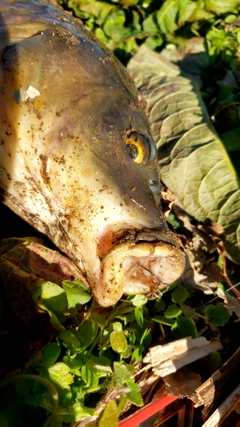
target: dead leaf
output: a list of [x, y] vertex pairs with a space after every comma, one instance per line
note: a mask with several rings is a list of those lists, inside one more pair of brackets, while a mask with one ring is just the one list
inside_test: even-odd
[[234, 297], [228, 294], [228, 292], [222, 292], [224, 291], [220, 288], [219, 287], [216, 291], [217, 295], [224, 300], [224, 304], [227, 309], [228, 309], [230, 316], [234, 313], [236, 314], [239, 319], [240, 319], [240, 306], [239, 302], [236, 297]]

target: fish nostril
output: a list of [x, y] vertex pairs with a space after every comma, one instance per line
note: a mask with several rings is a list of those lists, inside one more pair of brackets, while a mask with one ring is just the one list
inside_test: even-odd
[[156, 205], [159, 209], [159, 207], [161, 203], [161, 199], [160, 178], [160, 174], [157, 165], [156, 166], [155, 164], [156, 168], [151, 168], [148, 173], [148, 182], [149, 188], [153, 196]]
[[160, 193], [160, 186], [158, 181], [150, 178], [149, 181], [150, 188], [153, 193]]
[[148, 180], [149, 186], [150, 189], [154, 199], [156, 206], [158, 206], [159, 207], [161, 203], [160, 186], [160, 184], [158, 180], [157, 179], [157, 175], [156, 173], [156, 178], [154, 177], [153, 179], [152, 177]]

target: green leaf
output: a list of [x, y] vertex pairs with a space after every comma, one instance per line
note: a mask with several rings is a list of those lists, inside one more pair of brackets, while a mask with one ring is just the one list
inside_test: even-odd
[[113, 400], [112, 400], [108, 402], [103, 412], [102, 413], [98, 422], [98, 427], [118, 427], [118, 412], [116, 402]]
[[68, 303], [66, 294], [64, 290], [58, 285], [49, 281], [48, 281], [46, 282], [45, 282], [40, 286], [41, 296], [43, 303], [48, 309], [56, 313], [60, 313], [64, 311], [67, 307]]
[[163, 5], [160, 9], [156, 14], [157, 21], [158, 25], [162, 32], [166, 34], [170, 33], [170, 34], [177, 30], [178, 29], [177, 18], [179, 9], [178, 8], [177, 0], [166, 0], [163, 4]]
[[154, 302], [154, 309], [158, 311], [164, 311], [166, 307], [166, 304], [164, 300], [162, 299], [156, 299]]
[[188, 298], [189, 294], [189, 293], [185, 288], [181, 287], [176, 287], [172, 294], [172, 301], [175, 303], [181, 304]]
[[76, 280], [72, 282], [68, 281], [64, 281], [62, 282], [62, 286], [66, 293], [68, 302], [68, 310], [71, 312], [76, 312], [79, 306], [79, 305], [83, 305], [90, 301], [91, 297], [90, 290], [86, 287], [80, 282], [76, 279]]
[[[232, 163], [237, 173], [238, 177], [239, 180], [240, 178], [240, 151], [239, 136], [240, 128], [238, 127], [233, 129], [229, 131], [222, 134], [221, 135], [221, 139], [226, 149], [227, 150]], [[240, 36], [240, 31], [239, 34]]]
[[57, 362], [56, 364], [50, 367], [47, 371], [49, 375], [49, 377], [52, 381], [57, 387], [59, 389], [60, 389], [61, 393], [70, 390], [70, 385], [74, 382], [73, 377], [70, 373], [70, 369], [67, 365], [62, 362]]
[[221, 138], [228, 152], [236, 152], [240, 151], [239, 139], [240, 127], [237, 127], [225, 133], [221, 134]]
[[223, 14], [228, 12], [232, 12], [232, 14], [235, 10], [237, 13], [237, 8], [239, 5], [239, 1], [237, 0], [205, 0], [206, 9], [213, 12], [218, 15]]
[[110, 342], [112, 349], [116, 352], [120, 354], [125, 352], [127, 349], [127, 341], [125, 335], [120, 331], [113, 331], [110, 335]]
[[121, 358], [127, 359], [125, 358], [130, 358], [132, 354], [132, 347], [128, 345], [126, 350], [124, 351], [126, 352], [121, 353]]
[[158, 316], [155, 316], [152, 320], [158, 323], [160, 323], [167, 326], [172, 326], [174, 324], [174, 320], [172, 319], [167, 318], [164, 316], [156, 315]]
[[159, 27], [157, 23], [156, 17], [156, 13], [149, 15], [143, 22], [143, 28], [144, 32], [150, 35], [151, 34], [157, 34], [159, 31]]
[[173, 212], [170, 212], [168, 216], [167, 221], [169, 223], [173, 226], [174, 229], [176, 229], [182, 226], [182, 223], [181, 223]]
[[70, 384], [74, 383], [73, 382], [73, 378], [71, 374], [68, 372], [70, 372], [70, 368], [65, 363], [59, 362], [49, 368], [48, 369], [49, 376], [55, 384], [57, 384], [62, 388], [70, 389], [69, 388]]
[[142, 348], [141, 346], [137, 346], [132, 353], [131, 357], [131, 361], [136, 361], [138, 364], [142, 359]]
[[155, 36], [150, 36], [146, 38], [145, 42], [147, 46], [153, 50], [157, 49], [158, 48], [162, 45], [164, 41], [162, 37], [159, 35]]
[[[94, 415], [94, 412], [92, 408], [88, 408], [84, 406], [79, 402], [77, 402], [72, 405], [70, 405], [66, 408], [63, 408], [62, 412], [60, 407], [59, 409], [60, 414], [61, 413], [62, 422], [72, 425], [81, 420], [83, 417], [92, 416]], [[64, 425], [61, 422], [60, 426]], [[51, 422], [50, 427], [52, 424]]]
[[96, 357], [91, 354], [86, 352], [84, 355], [84, 363], [88, 362], [87, 363], [92, 365], [95, 370], [102, 376], [103, 373], [108, 373], [112, 374], [112, 371], [110, 366], [111, 362], [107, 357], [102, 356]]
[[58, 335], [59, 339], [65, 342], [65, 343], [69, 343], [75, 346], [78, 346], [80, 343], [78, 339], [75, 334], [68, 330], [64, 330]]
[[143, 327], [145, 319], [144, 320], [144, 316], [143, 307], [135, 307], [134, 314], [135, 312], [135, 317], [136, 321], [140, 327]]
[[122, 332], [123, 328], [121, 322], [114, 322], [113, 324], [112, 322], [112, 327], [114, 331], [118, 331]]
[[131, 384], [131, 389], [126, 395], [128, 399], [132, 404], [137, 406], [139, 407], [143, 406], [143, 400], [140, 393], [140, 387], [136, 384], [133, 382], [132, 386]]
[[[199, 86], [202, 65], [193, 59], [188, 61], [187, 69], [181, 68], [177, 63], [184, 64], [185, 55], [174, 51], [166, 50], [158, 54], [151, 51], [144, 44], [128, 65], [128, 69], [138, 88], [142, 97], [147, 103], [147, 111], [153, 134], [156, 141], [159, 155], [162, 179], [168, 188], [179, 197], [186, 211], [199, 221], [203, 222], [209, 220], [220, 223], [224, 230], [226, 248], [229, 256], [240, 264], [240, 185], [237, 174], [225, 149], [214, 129], [200, 95]], [[204, 54], [203, 46], [197, 53]]]
[[15, 405], [9, 405], [8, 407], [0, 411], [0, 426], [3, 427], [17, 427], [15, 426], [21, 427], [24, 425], [22, 419], [21, 413], [19, 408]]
[[101, 1], [101, 2], [94, 0], [81, 0], [73, 1], [75, 0], [70, 0], [66, 2], [68, 3], [67, 4], [70, 9], [73, 9], [75, 14], [79, 17], [85, 19], [87, 19], [93, 16], [95, 17], [98, 24], [102, 24], [110, 12], [115, 9], [115, 7], [107, 2]]
[[131, 377], [132, 375], [126, 364], [117, 362], [114, 362], [113, 366], [114, 368], [114, 376], [115, 374], [114, 383], [119, 387], [124, 386], [133, 381]]
[[108, 37], [110, 37], [115, 43], [119, 43], [120, 41], [124, 41], [126, 38], [130, 36], [130, 32], [129, 28], [125, 27], [126, 16], [123, 10], [120, 10], [113, 13], [106, 19], [104, 23], [103, 28]]
[[237, 16], [233, 14], [229, 14], [225, 19], [225, 21], [227, 24], [231, 24], [235, 22], [237, 18]]
[[82, 366], [81, 371], [82, 378], [85, 383], [88, 387], [97, 387], [98, 383], [98, 377], [96, 374], [95, 370], [87, 365], [88, 364], [86, 364]]
[[179, 316], [176, 320], [171, 329], [172, 335], [173, 333], [174, 338], [179, 339], [190, 336], [193, 338], [197, 338], [198, 337], [198, 333], [194, 322], [191, 320], [187, 318]]
[[221, 356], [219, 352], [212, 352], [207, 358], [208, 366], [210, 374], [211, 375], [218, 369], [221, 367], [222, 363], [222, 361]]
[[98, 324], [99, 327], [105, 327], [107, 322], [105, 317], [99, 313], [97, 312], [92, 311], [91, 313], [90, 311], [90, 319], [91, 323], [92, 321], [97, 324]]
[[178, 14], [178, 25], [181, 26], [187, 22], [188, 21], [192, 21], [193, 19], [194, 14], [197, 8], [198, 9], [202, 9], [202, 5], [199, 5], [199, 3], [193, 0], [178, 0], [179, 11]]
[[78, 329], [76, 332], [76, 335], [80, 343], [80, 347], [82, 351], [86, 350], [93, 342], [98, 332], [99, 328], [97, 323], [93, 321], [89, 322], [87, 322], [82, 325]]
[[193, 20], [192, 17], [195, 11], [198, 7], [198, 2], [191, 0], [165, 0], [162, 6], [158, 12], [156, 12], [157, 21], [160, 28], [163, 33], [168, 34], [174, 33], [180, 27], [185, 24], [185, 22]]
[[81, 376], [81, 372], [80, 371], [82, 366], [85, 362], [86, 361], [82, 358], [77, 357], [79, 358], [74, 359], [65, 355], [62, 359], [62, 362], [69, 366], [71, 373], [79, 377]]
[[132, 304], [136, 307], [140, 307], [146, 305], [146, 304], [148, 301], [148, 300], [145, 295], [139, 294], [135, 295], [131, 300]]
[[40, 365], [48, 368], [54, 364], [57, 360], [61, 352], [61, 348], [59, 344], [57, 343], [51, 342], [47, 344], [42, 354], [41, 358], [39, 362]]
[[119, 414], [123, 411], [124, 411], [125, 408], [127, 404], [128, 399], [127, 398], [124, 394], [122, 397], [121, 395], [120, 402], [118, 404], [117, 411], [118, 409], [118, 414]]
[[[59, 319], [57, 315], [52, 311], [48, 309], [48, 307], [43, 304], [39, 304], [39, 308], [40, 308], [48, 313], [50, 317], [50, 321], [53, 326], [59, 331], [64, 330], [64, 327], [61, 325], [62, 319]], [[59, 313], [58, 314], [59, 316]]]
[[180, 315], [182, 311], [180, 307], [175, 304], [171, 304], [171, 306], [170, 304], [166, 310], [165, 310], [164, 314], [166, 318], [172, 318], [176, 317]]
[[152, 338], [151, 329], [145, 329], [143, 334], [140, 340], [140, 345], [146, 347], [150, 346], [150, 345]]
[[32, 388], [33, 384], [34, 383], [28, 380], [24, 380], [24, 378], [22, 378], [20, 379], [15, 381], [15, 387], [16, 391], [19, 396], [23, 397], [29, 394]]
[[207, 306], [205, 315], [206, 313], [207, 320], [215, 326], [224, 326], [228, 321], [230, 317], [230, 315], [226, 307], [219, 305], [214, 306], [214, 305], [211, 304]]
[[197, 6], [193, 12], [190, 18], [190, 21], [198, 21], [209, 20], [214, 16], [213, 12], [207, 11], [204, 7], [202, 0], [199, 0], [196, 5]]
[[121, 364], [117, 362], [114, 362], [114, 382], [116, 383], [117, 387], [121, 389], [123, 387], [124, 390], [126, 387], [130, 390], [123, 393], [129, 398], [130, 402], [137, 406], [142, 406], [143, 402], [140, 393], [140, 388], [134, 381], [132, 377], [131, 379], [132, 374], [128, 368], [125, 364]]

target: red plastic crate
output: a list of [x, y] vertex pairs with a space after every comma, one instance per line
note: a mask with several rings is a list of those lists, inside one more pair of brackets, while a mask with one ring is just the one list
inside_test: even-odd
[[147, 405], [128, 417], [124, 420], [119, 423], [119, 427], [156, 427], [160, 426], [168, 420], [173, 417], [177, 414], [177, 425], [175, 422], [174, 427], [192, 427], [193, 423], [193, 404], [190, 400], [186, 399], [180, 399], [177, 397], [169, 395], [165, 395], [159, 399]]

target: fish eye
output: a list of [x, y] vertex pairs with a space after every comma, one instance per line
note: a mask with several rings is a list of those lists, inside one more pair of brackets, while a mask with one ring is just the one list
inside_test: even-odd
[[131, 132], [126, 138], [125, 140], [127, 149], [130, 156], [135, 163], [144, 165], [153, 159], [156, 150], [153, 141], [149, 138], [143, 135], [136, 132]]

